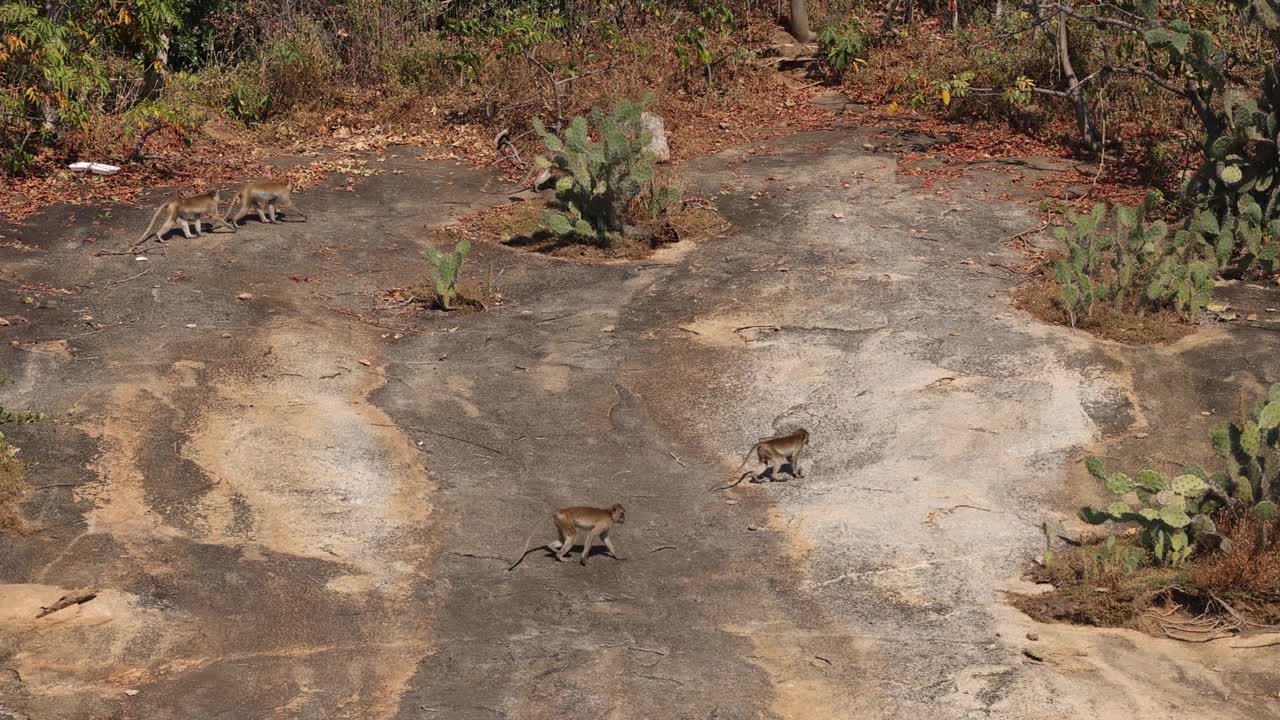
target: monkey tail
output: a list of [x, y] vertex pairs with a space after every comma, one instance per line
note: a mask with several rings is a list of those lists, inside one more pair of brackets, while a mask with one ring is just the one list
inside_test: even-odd
[[728, 485], [721, 487], [714, 488], [712, 492], [725, 490], [734, 487], [742, 482], [745, 478], [754, 475], [749, 471], [744, 473], [734, 482]]
[[532, 536], [536, 530], [537, 526], [535, 522], [532, 526], [524, 544], [524, 547], [515, 562], [507, 568], [508, 572], [512, 571], [520, 564], [521, 564], [530, 551], [529, 546]]
[[[760, 441], [751, 446], [739, 467], [736, 471], [741, 471], [747, 464], [750, 459], [752, 453], [756, 451], [760, 444]], [[738, 478], [738, 480], [732, 484], [721, 487], [714, 488], [711, 492], [727, 489], [734, 487], [742, 481], [746, 477], [752, 474], [751, 472], [747, 472]]]
[[289, 209], [293, 210], [301, 217], [303, 222], [307, 222], [307, 217], [294, 203], [292, 199], [292, 193], [294, 190], [294, 185], [290, 181], [287, 187], [289, 194], [288, 201]]
[[760, 445], [760, 441], [759, 441], [750, 447], [743, 461], [740, 465], [737, 471], [741, 471], [747, 464], [750, 459], [752, 453], [756, 451]]
[[157, 208], [146, 230], [140, 239], [133, 244], [130, 249], [134, 249], [143, 244], [150, 236], [160, 213], [167, 207], [168, 203], [166, 203]]

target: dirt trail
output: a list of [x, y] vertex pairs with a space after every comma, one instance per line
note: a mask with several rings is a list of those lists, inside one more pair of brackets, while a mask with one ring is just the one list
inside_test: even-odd
[[[3, 407], [39, 407], [60, 419], [9, 433], [39, 465], [25, 511], [39, 532], [14, 540], [0, 575], [0, 713], [19, 718], [743, 718], [1041, 718], [1051, 714], [1165, 717], [1192, 706], [1216, 718], [1263, 717], [1277, 687], [1251, 670], [1260, 656], [1153, 641], [1132, 632], [1037, 627], [1043, 664], [1021, 655], [1031, 623], [1004, 604], [1000, 593], [1039, 546], [1038, 520], [1070, 506], [1069, 463], [1081, 449], [1136, 423], [1195, 415], [1212, 396], [1147, 400], [1160, 385], [1195, 383], [1221, 365], [1224, 341], [1135, 354], [1033, 324], [1006, 305], [1017, 259], [1004, 239], [1035, 224], [1019, 206], [974, 201], [988, 187], [959, 187], [948, 197], [917, 189], [897, 178], [894, 157], [864, 148], [894, 142], [851, 130], [775, 141], [776, 155], [727, 154], [685, 166], [688, 181], [717, 199], [738, 227], [732, 236], [674, 248], [643, 264], [581, 265], [489, 246], [476, 247], [468, 264], [498, 278], [506, 303], [483, 314], [410, 318], [374, 309], [381, 290], [422, 281], [421, 230], [496, 200], [499, 186], [485, 174], [399, 157], [355, 193], [313, 191], [299, 198], [311, 222], [173, 242], [145, 262], [92, 256], [87, 236], [126, 238], [140, 210], [98, 226], [68, 222], [91, 209], [60, 209], [44, 222], [68, 233], [12, 232], [41, 253], [3, 260], [17, 282], [79, 289], [72, 295], [41, 294], [51, 307], [0, 305], [10, 324]], [[585, 568], [534, 553], [513, 573], [504, 570], [531, 527], [548, 540], [551, 508], [618, 501], [629, 515], [616, 537], [625, 562], [598, 553]], [[752, 439], [799, 424], [815, 433], [805, 480], [715, 493]], [[36, 620], [37, 610], [74, 588], [96, 588], [97, 600]], [[1235, 351], [1267, 376], [1276, 361]]]

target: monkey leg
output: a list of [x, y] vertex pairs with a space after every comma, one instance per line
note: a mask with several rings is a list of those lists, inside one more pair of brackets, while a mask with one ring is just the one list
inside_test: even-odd
[[180, 217], [179, 220], [184, 234], [186, 238], [190, 239], [194, 237], [190, 231], [190, 226], [188, 222], [185, 218]]
[[623, 559], [616, 551], [607, 533], [601, 535], [602, 541], [612, 556], [619, 560]]
[[269, 222], [266, 215], [264, 214], [263, 209], [261, 205], [255, 203], [254, 208], [261, 222], [265, 224]]
[[197, 237], [201, 238], [203, 237], [202, 226], [204, 222], [202, 218], [198, 217], [194, 220], [194, 224], [195, 232]]
[[769, 477], [769, 481], [772, 482], [779, 480], [782, 468], [786, 463], [786, 457], [775, 457], [767, 470], [767, 476]]
[[273, 224], [277, 222], [276, 206], [274, 202], [270, 202], [267, 206], [268, 214], [270, 219]]
[[799, 452], [797, 451], [794, 455], [788, 458], [792, 471], [792, 476], [798, 479], [803, 478], [804, 476], [799, 463]]
[[155, 233], [158, 242], [165, 242], [165, 234], [177, 227], [176, 223], [167, 220]]
[[594, 530], [588, 532], [584, 543], [580, 562], [584, 566], [586, 566], [593, 545], [597, 536]]
[[562, 529], [560, 530], [561, 538], [559, 551], [556, 555], [556, 559], [563, 562], [567, 560], [566, 556], [571, 550], [574, 544], [576, 532], [571, 532], [567, 533]]
[[239, 224], [248, 213], [249, 211], [248, 203], [241, 202], [240, 207], [233, 213], [230, 221], [232, 225], [238, 228]]

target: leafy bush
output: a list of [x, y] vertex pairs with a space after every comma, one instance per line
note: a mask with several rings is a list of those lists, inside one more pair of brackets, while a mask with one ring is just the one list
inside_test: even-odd
[[948, 80], [931, 80], [920, 72], [913, 70], [908, 73], [908, 81], [915, 86], [915, 92], [912, 96], [910, 102], [913, 107], [921, 108], [926, 106], [936, 98], [946, 109], [954, 109], [953, 101], [967, 96], [971, 89], [971, 83], [977, 75], [971, 71], [966, 71], [954, 74]]
[[[1215, 516], [1233, 528], [1250, 527], [1258, 534], [1245, 540], [1255, 555], [1269, 552], [1277, 544], [1272, 529], [1279, 515], [1276, 501], [1280, 499], [1280, 383], [1270, 386], [1267, 399], [1258, 403], [1248, 418], [1240, 422], [1223, 421], [1212, 429], [1210, 437], [1214, 452], [1226, 462], [1227, 469], [1210, 474], [1197, 465], [1187, 466], [1183, 475], [1167, 480], [1153, 470], [1143, 470], [1131, 478], [1123, 473], [1108, 473], [1099, 459], [1091, 457], [1085, 462], [1088, 470], [1118, 499], [1105, 508], [1081, 507], [1079, 518], [1093, 525], [1110, 521], [1134, 523], [1142, 528], [1138, 538], [1159, 565], [1180, 565], [1199, 545], [1210, 544], [1228, 554], [1240, 552], [1218, 528]], [[1241, 539], [1239, 531], [1233, 534], [1237, 541]], [[1242, 517], [1249, 519], [1241, 525]]]
[[855, 17], [841, 24], [831, 24], [824, 27], [817, 33], [818, 54], [832, 76], [838, 79], [843, 77], [849, 70], [864, 62], [864, 55], [870, 44], [870, 36]]
[[433, 248], [424, 248], [423, 254], [431, 269], [433, 287], [437, 301], [441, 308], [447, 310], [452, 309], [452, 304], [457, 294], [457, 282], [461, 267], [465, 258], [470, 253], [470, 242], [464, 239], [458, 242], [451, 253], [442, 253]]
[[231, 76], [225, 88], [226, 94], [224, 104], [226, 111], [232, 116], [247, 123], [258, 123], [266, 119], [272, 107], [271, 95], [260, 73], [250, 68], [244, 68]]
[[400, 86], [433, 95], [443, 93], [452, 87], [460, 72], [459, 67], [454, 62], [455, 57], [451, 48], [445, 44], [429, 37], [423, 37], [419, 41], [408, 46], [393, 56], [389, 73]]
[[640, 114], [651, 98], [639, 102], [623, 101], [607, 116], [598, 108], [591, 112], [592, 123], [598, 128], [600, 141], [591, 140], [587, 119], [581, 116], [573, 118], [562, 141], [535, 118], [534, 126], [550, 154], [550, 158], [541, 156], [535, 159], [540, 168], [553, 168], [564, 173], [556, 182], [556, 195], [561, 208], [545, 212], [547, 227], [557, 234], [593, 238], [602, 244], [609, 245], [626, 231], [626, 211], [654, 176], [654, 156], [647, 150], [652, 135], [642, 128]]

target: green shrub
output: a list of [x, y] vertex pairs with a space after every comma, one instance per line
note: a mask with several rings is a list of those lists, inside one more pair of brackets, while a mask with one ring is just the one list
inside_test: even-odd
[[830, 75], [836, 78], [841, 78], [851, 69], [862, 62], [870, 43], [870, 36], [855, 17], [843, 23], [824, 26], [817, 34], [818, 52]]
[[443, 43], [429, 36], [423, 36], [416, 42], [408, 46], [393, 56], [389, 73], [401, 86], [428, 94], [441, 94], [453, 86], [459, 74], [458, 69], [454, 62], [454, 50]]
[[640, 114], [650, 99], [639, 102], [623, 101], [607, 116], [598, 108], [591, 112], [592, 121], [598, 129], [600, 141], [591, 140], [587, 119], [581, 116], [573, 118], [563, 140], [547, 130], [538, 119], [533, 121], [551, 157], [540, 156], [535, 160], [540, 167], [558, 169], [562, 174], [556, 182], [556, 194], [560, 207], [544, 213], [548, 228], [558, 234], [593, 238], [602, 244], [609, 245], [626, 230], [626, 211], [654, 176], [654, 158], [647, 148], [652, 136], [641, 127]]
[[423, 254], [431, 269], [432, 282], [437, 301], [441, 308], [447, 310], [452, 309], [452, 304], [457, 294], [457, 281], [463, 261], [470, 251], [470, 242], [464, 239], [458, 242], [451, 253], [442, 253], [433, 248], [424, 248]]
[[261, 74], [254, 68], [247, 66], [239, 69], [231, 75], [225, 89], [226, 94], [224, 104], [226, 111], [235, 118], [248, 123], [258, 123], [266, 119], [272, 107], [271, 95]]

